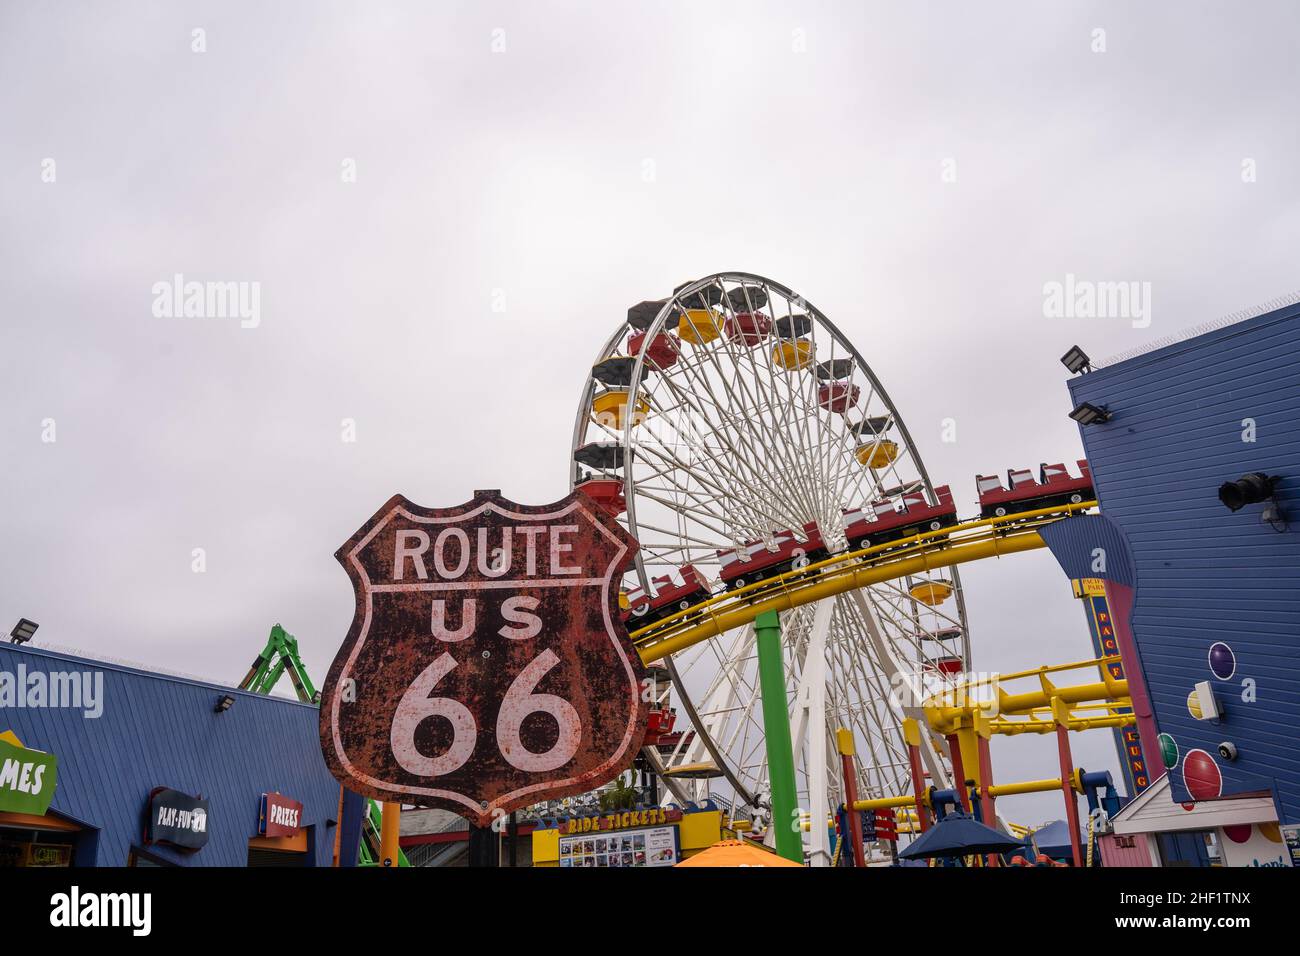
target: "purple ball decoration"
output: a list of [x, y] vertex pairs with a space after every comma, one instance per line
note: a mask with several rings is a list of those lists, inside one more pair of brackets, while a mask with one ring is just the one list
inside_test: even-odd
[[1222, 642], [1216, 642], [1210, 647], [1208, 655], [1208, 664], [1213, 675], [1220, 680], [1228, 680], [1234, 675], [1236, 667], [1235, 655], [1230, 647]]

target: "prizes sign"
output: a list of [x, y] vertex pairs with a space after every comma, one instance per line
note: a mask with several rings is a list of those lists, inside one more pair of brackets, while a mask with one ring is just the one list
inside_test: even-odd
[[496, 492], [478, 492], [472, 501], [451, 509], [427, 509], [395, 495], [335, 554], [353, 581], [356, 602], [354, 621], [325, 681], [320, 712], [323, 755], [333, 774], [349, 788], [374, 799], [450, 809], [481, 826], [514, 809], [546, 799], [589, 791], [630, 766], [644, 738], [649, 707], [641, 692], [645, 671], [620, 621], [616, 596], [621, 575], [637, 544], [584, 495], [575, 494], [550, 506], [523, 506], [504, 499]]
[[259, 811], [259, 830], [262, 835], [268, 837], [294, 837], [300, 830], [303, 807], [302, 803], [278, 793], [262, 794]]

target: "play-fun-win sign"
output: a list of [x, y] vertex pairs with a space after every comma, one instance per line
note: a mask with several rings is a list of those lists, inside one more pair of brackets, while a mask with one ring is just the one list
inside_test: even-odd
[[164, 843], [187, 850], [197, 850], [206, 845], [209, 837], [209, 821], [210, 805], [208, 800], [168, 788], [157, 788], [150, 795], [148, 811], [147, 843]]
[[630, 766], [645, 736], [648, 706], [641, 693], [644, 670], [620, 620], [616, 596], [621, 575], [637, 545], [618, 524], [580, 493], [546, 506], [522, 506], [491, 492], [479, 492], [469, 503], [451, 509], [423, 509], [399, 495], [387, 502], [336, 554], [355, 586], [356, 610], [352, 627], [328, 674], [321, 704], [321, 740], [326, 763], [345, 786], [375, 799], [450, 809], [482, 827], [508, 811], [546, 799], [589, 791]]

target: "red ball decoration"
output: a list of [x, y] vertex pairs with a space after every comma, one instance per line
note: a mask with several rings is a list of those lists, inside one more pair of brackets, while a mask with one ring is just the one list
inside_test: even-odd
[[1221, 795], [1222, 785], [1222, 775], [1213, 757], [1206, 750], [1194, 749], [1187, 753], [1183, 761], [1183, 773], [1185, 786], [1190, 796], [1195, 800], [1215, 799]]

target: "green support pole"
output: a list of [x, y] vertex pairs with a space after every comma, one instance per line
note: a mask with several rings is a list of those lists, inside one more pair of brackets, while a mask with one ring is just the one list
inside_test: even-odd
[[803, 863], [802, 835], [797, 813], [795, 774], [779, 617], [777, 611], [765, 611], [754, 620], [768, 766], [771, 784], [772, 825], [775, 829], [775, 844], [778, 855], [795, 862]]

